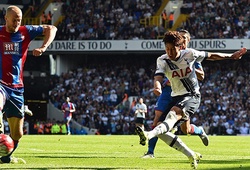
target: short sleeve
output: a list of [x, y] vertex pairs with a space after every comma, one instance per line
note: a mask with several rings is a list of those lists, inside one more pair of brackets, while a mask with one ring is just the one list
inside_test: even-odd
[[26, 27], [30, 36], [30, 39], [33, 40], [34, 38], [43, 34], [43, 27], [38, 25], [27, 25], [24, 27]]

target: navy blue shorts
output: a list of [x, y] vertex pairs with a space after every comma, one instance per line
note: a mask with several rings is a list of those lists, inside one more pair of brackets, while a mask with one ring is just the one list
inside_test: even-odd
[[5, 113], [7, 118], [14, 117], [23, 118], [24, 116], [24, 98], [23, 94], [24, 92], [24, 88], [11, 88], [6, 86], [2, 84], [0, 84], [0, 93], [2, 93], [4, 97], [5, 103], [3, 108], [3, 112]]

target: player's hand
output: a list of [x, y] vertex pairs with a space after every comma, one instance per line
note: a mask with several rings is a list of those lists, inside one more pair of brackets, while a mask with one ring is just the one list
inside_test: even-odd
[[160, 96], [162, 92], [161, 88], [155, 88], [153, 91], [156, 96]]
[[33, 55], [36, 56], [40, 56], [44, 53], [42, 52], [45, 52], [45, 49], [43, 48], [37, 48], [33, 50]]
[[241, 59], [241, 58], [247, 51], [247, 49], [245, 48], [241, 48], [241, 49], [232, 54], [231, 58], [236, 60]]
[[160, 96], [162, 92], [161, 87], [161, 85], [159, 81], [155, 81], [154, 84], [154, 90], [153, 91], [156, 96]]

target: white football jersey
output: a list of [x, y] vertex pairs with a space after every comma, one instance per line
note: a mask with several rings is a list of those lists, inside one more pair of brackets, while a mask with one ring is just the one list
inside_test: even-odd
[[[137, 110], [140, 112], [138, 112], [136, 117], [139, 118], [137, 117], [144, 118], [145, 118], [145, 113], [147, 112], [147, 108], [146, 104], [142, 103], [143, 104], [138, 103], [137, 105], [136, 103], [136, 110]], [[141, 112], [138, 110], [142, 110], [145, 112]]]
[[172, 91], [171, 96], [176, 96], [188, 94], [194, 94], [192, 93], [200, 94], [198, 80], [195, 71], [195, 62], [199, 62], [199, 63], [204, 60], [203, 59], [207, 57], [207, 52], [194, 50], [195, 49], [188, 49], [184, 50], [180, 50], [180, 58], [176, 61], [170, 60], [167, 54], [161, 55], [163, 56], [158, 57], [157, 62], [157, 66], [156, 70], [155, 75], [160, 74], [164, 74], [169, 80], [171, 84]]

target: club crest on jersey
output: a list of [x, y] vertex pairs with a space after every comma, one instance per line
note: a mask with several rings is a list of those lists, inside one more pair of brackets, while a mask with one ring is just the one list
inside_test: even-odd
[[18, 55], [19, 53], [19, 43], [8, 42], [4, 42], [3, 45], [4, 54], [8, 54], [13, 55], [14, 54]]
[[191, 67], [187, 67], [186, 69], [182, 69], [174, 70], [172, 73], [172, 78], [179, 77], [180, 78], [185, 77], [190, 73], [193, 71], [189, 68]]

